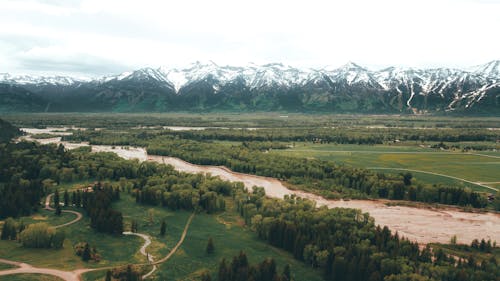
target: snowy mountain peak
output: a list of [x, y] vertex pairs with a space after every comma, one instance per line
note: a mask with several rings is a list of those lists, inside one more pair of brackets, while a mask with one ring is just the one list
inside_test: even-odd
[[500, 78], [500, 60], [493, 60], [493, 61], [486, 63], [487, 64], [477, 66], [473, 68], [474, 73], [484, 76], [494, 78]]
[[0, 73], [0, 82], [16, 84], [32, 85], [37, 84], [49, 85], [64, 86], [72, 85], [76, 83], [87, 82], [91, 80], [87, 78], [72, 78], [72, 77], [56, 75], [52, 76], [41, 76], [19, 75], [11, 75], [7, 73]]
[[[337, 68], [327, 67], [319, 69], [297, 68], [281, 63], [271, 63], [262, 65], [250, 64], [243, 66], [221, 66], [212, 61], [204, 62], [198, 61], [190, 65], [178, 68], [168, 67], [153, 68], [148, 67], [94, 80], [81, 80], [69, 77], [59, 76], [36, 77], [25, 75], [14, 76], [6, 73], [0, 74], [0, 81], [5, 91], [13, 91], [9, 85], [17, 85], [37, 95], [42, 94], [54, 102], [61, 96], [77, 93], [83, 96], [97, 94], [103, 99], [114, 97], [108, 101], [112, 104], [121, 99], [127, 103], [145, 98], [162, 110], [170, 106], [175, 110], [179, 104], [188, 105], [196, 101], [198, 106], [214, 106], [209, 102], [234, 99], [234, 104], [244, 104], [243, 108], [258, 108], [259, 101], [255, 97], [271, 101], [261, 103], [282, 108], [289, 106], [294, 110], [298, 108], [337, 108], [337, 103], [347, 102], [349, 109], [353, 106], [363, 107], [366, 112], [376, 112], [381, 106], [390, 112], [422, 112], [471, 109], [498, 112], [497, 96], [500, 92], [500, 61], [493, 61], [469, 70], [446, 68], [421, 69], [413, 68], [391, 67], [374, 71], [351, 62]], [[220, 98], [211, 99], [210, 94], [220, 94]], [[205, 95], [202, 99], [192, 98], [197, 95]], [[57, 110], [66, 110], [63, 104]], [[137, 93], [149, 93], [137, 97]], [[101, 106], [93, 104], [91, 109]]]

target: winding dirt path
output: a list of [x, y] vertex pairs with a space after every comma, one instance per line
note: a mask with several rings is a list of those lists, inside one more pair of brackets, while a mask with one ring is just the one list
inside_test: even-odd
[[80, 281], [80, 277], [78, 273], [74, 271], [72, 272], [53, 269], [45, 268], [41, 268], [35, 267], [25, 263], [12, 261], [3, 259], [0, 259], [0, 263], [4, 263], [12, 265], [19, 267], [14, 269], [9, 269], [0, 271], [0, 276], [3, 276], [17, 274], [41, 274], [55, 276], [67, 281]]
[[[151, 240], [150, 236], [146, 235], [146, 234], [130, 232], [123, 232], [124, 235], [132, 235], [140, 237], [145, 241], [143, 245], [140, 249], [140, 253], [146, 257], [149, 263], [153, 263], [154, 261], [154, 256], [153, 256], [148, 253], [147, 254], [146, 248], [152, 243]], [[143, 280], [147, 278], [153, 274], [156, 270], [157, 268], [156, 264], [153, 264], [152, 270], [147, 273], [141, 277]]]
[[[35, 267], [26, 263], [3, 259], [0, 258], [0, 262], [19, 267], [14, 269], [0, 270], [0, 276], [19, 274], [42, 274], [55, 276], [67, 281], [81, 281], [81, 275], [88, 272], [107, 270], [114, 268], [118, 266], [111, 266], [99, 268], [85, 268], [72, 271], [65, 271], [54, 269]], [[153, 265], [153, 270], [142, 276], [142, 280], [148, 278], [157, 269], [157, 265], [165, 262], [171, 258], [182, 244], [187, 234], [188, 230], [195, 215], [193, 212], [188, 219], [182, 233], [181, 237], [177, 243], [166, 256], [154, 263], [154, 257], [146, 252], [146, 248], [151, 244], [151, 240], [149, 236], [144, 234], [138, 233], [124, 232], [123, 235], [135, 235], [143, 238], [145, 242], [140, 249], [141, 254], [148, 257], [148, 263], [138, 264], [139, 265]]]
[[171, 258], [182, 244], [183, 243], [188, 231], [190, 225], [195, 215], [195, 213], [192, 213], [190, 217], [189, 217], [187, 221], [180, 239], [174, 247], [166, 256], [159, 260], [151, 264], [155, 265], [166, 262], [168, 260]]
[[[83, 217], [81, 213], [76, 211], [68, 210], [61, 210], [61, 212], [70, 213], [77, 215], [75, 219], [71, 221], [60, 225], [54, 226], [52, 227], [55, 228], [59, 228], [63, 227], [68, 226], [77, 222], [81, 220]], [[55, 194], [52, 193], [47, 196], [45, 202], [45, 209], [47, 210], [54, 211], [55, 209], [51, 207], [50, 206], [51, 197]]]

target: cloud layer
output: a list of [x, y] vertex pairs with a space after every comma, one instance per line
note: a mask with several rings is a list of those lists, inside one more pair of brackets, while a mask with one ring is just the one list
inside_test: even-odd
[[63, 73], [78, 75], [100, 75], [111, 74], [146, 66], [181, 66], [197, 60], [213, 60], [220, 64], [242, 65], [251, 62], [259, 63], [280, 62], [298, 66], [311, 66], [339, 65], [351, 60], [374, 68], [390, 65], [425, 67], [441, 66], [462, 67], [483, 63], [499, 57], [498, 49], [500, 39], [498, 35], [500, 2], [491, 0], [432, 0], [410, 1], [384, 0], [379, 1], [361, 0], [340, 1], [304, 0], [299, 1], [263, 0], [243, 1], [225, 0], [203, 1], [188, 0], [178, 1], [127, 1], [109, 0], [39, 1], [5, 0], [0, 2], [0, 72], [48, 74]]

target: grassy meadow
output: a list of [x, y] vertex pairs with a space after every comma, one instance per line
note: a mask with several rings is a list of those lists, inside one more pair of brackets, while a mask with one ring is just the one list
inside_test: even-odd
[[0, 281], [62, 281], [64, 280], [57, 277], [49, 275], [33, 274], [15, 274], [17, 275], [0, 276]]
[[[183, 244], [170, 260], [160, 265], [153, 277], [159, 280], [195, 280], [203, 269], [208, 269], [215, 272], [222, 257], [229, 260], [241, 250], [246, 252], [251, 263], [257, 263], [271, 256], [276, 260], [279, 273], [285, 264], [290, 263], [295, 280], [322, 280], [320, 272], [296, 260], [289, 253], [268, 245], [265, 241], [260, 241], [254, 232], [244, 225], [243, 221], [234, 210], [232, 199], [227, 197], [227, 211], [215, 214], [197, 214], [191, 224]], [[81, 221], [60, 229], [67, 234], [63, 249], [26, 249], [18, 242], [0, 240], [0, 256], [6, 259], [25, 262], [34, 266], [52, 268], [71, 271], [80, 268], [95, 268], [147, 262], [145, 257], [138, 250], [144, 242], [141, 238], [134, 236], [114, 236], [98, 233], [90, 228], [89, 219], [84, 216]], [[186, 211], [172, 211], [161, 207], [136, 204], [133, 197], [123, 192], [119, 201], [113, 204], [113, 208], [123, 212], [125, 231], [129, 231], [132, 220], [138, 221], [138, 232], [150, 235], [153, 243], [146, 250], [157, 260], [167, 255], [180, 238], [185, 225], [191, 213]], [[64, 213], [59, 217], [52, 211], [40, 210], [32, 215], [17, 219], [25, 224], [44, 222], [54, 226], [73, 220], [74, 214]], [[103, 259], [98, 263], [82, 261], [73, 251], [74, 244], [84, 241], [95, 247]], [[55, 280], [43, 275], [12, 275], [0, 280]], [[84, 280], [104, 280], [106, 270], [86, 273], [82, 276]], [[215, 254], [207, 255], [205, 250], [208, 238], [212, 236], [215, 246]], [[166, 220], [167, 228], [166, 234], [163, 238], [159, 234], [161, 220]], [[0, 270], [10, 268], [9, 265], [0, 264]], [[149, 267], [145, 267], [143, 271], [149, 271]]]
[[500, 180], [500, 158], [496, 158], [497, 153], [493, 152], [486, 153], [471, 153], [456, 151], [443, 151], [415, 145], [346, 145], [298, 143], [293, 148], [285, 150], [274, 150], [273, 153], [279, 153], [285, 155], [304, 158], [314, 158], [331, 161], [341, 164], [377, 170], [377, 168], [394, 168], [396, 170], [380, 169], [380, 171], [398, 173], [402, 171], [396, 169], [411, 169], [414, 176], [417, 180], [428, 183], [439, 183], [467, 187], [480, 191], [492, 191], [486, 188], [459, 180], [437, 175], [428, 174], [424, 172], [436, 173], [467, 180], [475, 183], [479, 182], [494, 188], [498, 188]]

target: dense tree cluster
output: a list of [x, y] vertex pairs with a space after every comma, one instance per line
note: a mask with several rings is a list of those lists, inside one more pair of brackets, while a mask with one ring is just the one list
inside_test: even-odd
[[[113, 153], [91, 153], [88, 147], [66, 152], [63, 146], [47, 145], [41, 145], [31, 142], [20, 142], [18, 143], [0, 144], [0, 195], [0, 218], [28, 215], [39, 207], [41, 197], [51, 192], [52, 188], [60, 183], [92, 179], [105, 180], [118, 180], [123, 177], [131, 178], [144, 177], [155, 174], [159, 171], [157, 165], [141, 164], [135, 161], [125, 161]], [[83, 203], [83, 193], [73, 194], [71, 203], [76, 206]], [[70, 199], [64, 196], [64, 203]]]
[[125, 281], [140, 281], [141, 279], [141, 270], [139, 266], [133, 265], [126, 265], [128, 266], [124, 266], [115, 268], [108, 273], [106, 274], [107, 278], [116, 280]]
[[177, 157], [193, 163], [205, 165], [223, 165], [235, 171], [279, 178], [304, 189], [314, 191], [328, 196], [361, 197], [385, 198], [397, 200], [404, 200], [441, 203], [465, 206], [470, 205], [476, 208], [481, 208], [487, 205], [487, 199], [476, 192], [460, 188], [456, 188], [440, 186], [425, 186], [421, 184], [411, 184], [411, 174], [395, 175], [376, 173], [369, 170], [338, 165], [332, 162], [313, 159], [305, 159], [265, 153], [249, 149], [243, 146], [221, 146], [211, 142], [206, 143], [183, 140], [165, 140], [160, 143], [152, 143], [148, 148], [148, 153], [160, 155], [165, 155]]
[[251, 265], [248, 261], [247, 255], [242, 251], [240, 251], [239, 255], [233, 257], [232, 261], [229, 264], [224, 257], [218, 265], [217, 281], [291, 281], [290, 267], [287, 264], [284, 268], [283, 274], [279, 274], [277, 271], [277, 265], [273, 258], [268, 258], [257, 264]]
[[58, 249], [63, 247], [65, 236], [64, 232], [56, 230], [45, 223], [37, 223], [28, 225], [21, 233], [20, 231], [19, 239], [24, 247], [33, 248], [54, 248]]
[[198, 175], [180, 173], [175, 170], [170, 166], [163, 169], [163, 173], [158, 175], [149, 177], [141, 182], [135, 191], [136, 202], [142, 204], [159, 205], [174, 210], [184, 209], [185, 210], [203, 210], [209, 213], [225, 210], [225, 203], [224, 196], [230, 195], [232, 189], [235, 184], [211, 177], [207, 177], [197, 174]]
[[[463, 189], [457, 189], [450, 187], [413, 184], [403, 176], [378, 173], [364, 169], [354, 168], [314, 159], [302, 159], [261, 152], [271, 149], [287, 148], [287, 144], [274, 141], [306, 141], [352, 143], [349, 139], [336, 141], [330, 138], [339, 138], [345, 135], [356, 140], [354, 143], [366, 143], [360, 139], [380, 136], [382, 142], [395, 139], [410, 140], [462, 141], [467, 140], [495, 140], [499, 137], [498, 133], [490, 130], [458, 129], [450, 129], [444, 130], [434, 129], [414, 131], [409, 129], [393, 128], [372, 130], [367, 128], [346, 128], [333, 130], [321, 128], [303, 129], [286, 129], [232, 130], [220, 130], [210, 129], [198, 131], [141, 131], [124, 134], [111, 131], [80, 132], [67, 138], [88, 141], [95, 144], [146, 146], [149, 154], [157, 155], [174, 156], [193, 163], [204, 165], [223, 165], [235, 171], [278, 178], [286, 181], [300, 188], [316, 192], [331, 198], [345, 197], [356, 198], [366, 198], [366, 197], [441, 203], [481, 208], [487, 206], [487, 200], [478, 193]], [[210, 140], [244, 141], [241, 145], [221, 145]]]
[[81, 257], [82, 260], [86, 262], [91, 260], [97, 262], [101, 261], [101, 256], [97, 251], [95, 247], [91, 247], [89, 243], [87, 242], [79, 242], [74, 245], [75, 254], [80, 257]]
[[19, 232], [23, 231], [25, 227], [21, 224], [19, 225], [15, 220], [11, 218], [7, 218], [4, 222], [1, 233], [0, 238], [2, 240], [16, 240], [17, 238], [18, 232]]
[[4, 120], [0, 119], [0, 143], [4, 143], [8, 142], [13, 138], [18, 136], [21, 135], [21, 131], [19, 129], [8, 122]]
[[112, 202], [119, 199], [119, 189], [113, 189], [112, 187], [102, 186], [100, 182], [94, 185], [92, 192], [83, 192], [83, 204], [91, 221], [91, 227], [100, 232], [103, 232], [118, 235], [122, 234], [123, 230], [123, 218], [121, 212], [112, 209], [111, 206]]
[[376, 227], [372, 218], [359, 210], [338, 208], [332, 209], [316, 208], [313, 202], [292, 196], [281, 200], [266, 198], [262, 189], [256, 189], [251, 194], [242, 190], [234, 194], [238, 210], [245, 220], [256, 232], [259, 237], [272, 245], [292, 253], [294, 257], [314, 267], [322, 269], [326, 280], [440, 280], [496, 280], [500, 271], [495, 258], [478, 263], [472, 256], [469, 260], [458, 260], [445, 254], [442, 250], [433, 251], [428, 247], [420, 250], [417, 244], [409, 241], [390, 231], [387, 227]]
[[423, 130], [416, 130], [412, 128], [390, 128], [340, 127], [333, 128], [315, 127], [299, 128], [260, 128], [255, 130], [241, 129], [214, 129], [177, 131], [173, 130], [132, 130], [125, 134], [121, 130], [120, 133], [109, 131], [79, 131], [70, 136], [64, 136], [65, 140], [84, 141], [90, 141], [95, 144], [134, 145], [141, 141], [154, 139], [158, 137], [176, 138], [200, 141], [209, 141], [213, 140], [224, 141], [233, 141], [254, 143], [263, 142], [308, 142], [350, 144], [379, 144], [397, 141], [440, 142], [449, 142], [453, 143], [460, 142], [487, 141], [494, 142], [500, 138], [500, 133], [493, 130], [481, 129], [448, 129], [430, 128]]
[[39, 206], [40, 199], [47, 191], [51, 187], [52, 183], [59, 181], [59, 176], [70, 162], [67, 154], [63, 148], [54, 146], [44, 146], [33, 143], [25, 142], [21, 142], [16, 144], [11, 143], [7, 144], [0, 144], [0, 195], [0, 218], [12, 216], [27, 215]]
[[84, 128], [110, 128], [114, 129], [141, 128], [153, 128], [160, 129], [164, 126], [203, 127], [212, 128], [216, 127], [235, 128], [339, 128], [343, 127], [354, 128], [367, 128], [371, 129], [382, 128], [434, 129], [443, 128], [490, 128], [498, 126], [498, 119], [494, 118], [474, 117], [467, 117], [428, 115], [399, 115], [395, 116], [387, 115], [366, 115], [298, 114], [288, 114], [282, 117], [275, 113], [266, 113], [262, 112], [258, 114], [223, 114], [219, 113], [207, 114], [176, 113], [152, 114], [130, 114], [110, 113], [88, 114], [65, 114], [63, 119], [60, 114], [47, 113], [43, 114], [20, 114], [4, 116], [4, 118], [19, 126], [39, 128], [62, 126], [74, 126]]
[[[486, 198], [475, 192], [461, 188], [416, 184], [412, 184], [411, 179], [407, 174], [399, 175], [383, 174], [364, 169], [338, 165], [332, 162], [313, 159], [304, 159], [262, 152], [274, 148], [285, 148], [287, 144], [281, 143], [266, 142], [274, 139], [274, 134], [275, 130], [264, 130], [212, 130], [169, 132], [143, 131], [139, 133], [119, 134], [112, 132], [83, 132], [79, 135], [69, 137], [83, 138], [97, 144], [135, 145], [146, 146], [149, 154], [171, 156], [178, 157], [189, 162], [204, 165], [222, 165], [238, 172], [247, 173], [278, 178], [287, 181], [293, 185], [306, 190], [316, 192], [331, 198], [345, 197], [354, 198], [381, 198], [449, 204], [479, 208], [485, 207], [488, 203]], [[227, 138], [215, 137], [215, 139], [234, 140], [245, 141], [240, 145], [222, 145], [202, 138], [207, 134], [211, 136], [227, 136]], [[249, 139], [244, 136], [263, 135], [265, 131], [270, 136], [263, 138]], [[472, 130], [456, 130], [457, 134], [473, 135]], [[432, 130], [421, 130], [433, 137]], [[304, 134], [304, 130], [298, 130], [297, 134]], [[314, 137], [315, 141], [324, 140], [319, 137]], [[198, 140], [183, 139], [178, 137], [186, 137]], [[435, 134], [440, 135], [442, 130], [438, 130]], [[336, 131], [333, 137], [342, 133]], [[401, 133], [402, 129], [393, 129]], [[251, 141], [262, 141], [260, 144]], [[286, 128], [286, 132], [294, 130]], [[492, 138], [498, 137], [493, 133]], [[372, 136], [371, 132], [365, 135]]]

